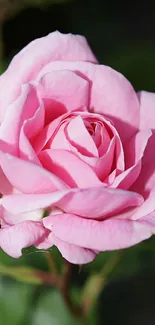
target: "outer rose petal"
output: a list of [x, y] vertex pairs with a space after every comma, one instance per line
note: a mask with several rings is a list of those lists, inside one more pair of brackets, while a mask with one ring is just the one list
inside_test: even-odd
[[140, 121], [139, 128], [142, 129], [146, 129], [150, 128], [154, 130], [155, 130], [155, 93], [147, 92], [146, 91], [142, 91], [138, 93], [138, 96], [140, 104]]
[[[39, 100], [38, 100], [35, 87], [32, 85], [28, 84], [22, 86], [22, 90], [20, 96], [8, 107], [2, 124], [0, 127], [0, 140], [4, 141], [5, 142], [7, 146], [2, 148], [1, 144], [0, 143], [0, 148], [8, 153], [18, 154], [19, 138], [20, 131], [24, 120], [31, 118], [35, 113], [39, 107], [40, 105]], [[1, 113], [1, 109], [0, 107], [0, 111]]]
[[76, 264], [85, 264], [90, 262], [93, 261], [96, 256], [95, 252], [94, 252], [91, 250], [78, 246], [72, 244], [68, 244], [68, 243], [63, 241], [56, 237], [51, 233], [50, 233], [47, 239], [38, 245], [37, 248], [42, 249], [46, 249], [52, 247], [53, 245], [57, 246], [63, 257], [71, 263]]
[[136, 94], [133, 88], [127, 79], [122, 75], [109, 67], [101, 65], [95, 65], [88, 62], [62, 62], [58, 61], [56, 62], [52, 62], [42, 69], [38, 77], [38, 81], [45, 73], [55, 70], [62, 70], [66, 69], [74, 71], [81, 76], [88, 79], [92, 82], [91, 94], [90, 99], [90, 104], [89, 108], [91, 112], [99, 113], [107, 116], [113, 121], [115, 126], [118, 131], [121, 138], [122, 142], [126, 142], [130, 137], [134, 135], [137, 130], [139, 126], [139, 102]]
[[44, 228], [41, 223], [30, 221], [25, 221], [12, 226], [0, 230], [0, 247], [9, 255], [15, 258], [19, 258], [22, 254], [21, 250], [26, 247], [33, 245], [45, 235], [47, 231]]
[[[154, 212], [155, 210], [155, 187], [150, 193], [148, 197], [144, 202], [137, 210], [134, 214], [133, 213], [132, 219], [135, 220], [145, 217], [146, 217], [146, 222], [147, 220], [147, 215], [149, 215], [149, 214]], [[155, 216], [154, 219], [155, 221]]]
[[71, 263], [76, 264], [85, 264], [90, 262], [94, 260], [96, 256], [96, 255], [92, 250], [71, 244], [69, 244], [57, 238], [53, 235], [54, 243], [57, 247], [61, 253], [63, 257]]
[[153, 213], [148, 214], [148, 215], [141, 218], [142, 221], [146, 224], [152, 227], [152, 231], [154, 235], [155, 233], [155, 211], [151, 212]]
[[31, 147], [31, 142], [33, 142], [34, 137], [36, 137], [41, 131], [44, 127], [44, 118], [45, 114], [43, 105], [41, 105], [37, 110], [33, 117], [29, 119], [24, 121], [23, 125], [20, 131], [19, 146], [19, 156], [24, 159], [27, 160], [29, 160], [39, 165], [41, 165], [39, 160], [32, 146]]
[[103, 219], [106, 217], [113, 216], [121, 211], [126, 208], [131, 207], [138, 206], [142, 204], [143, 198], [136, 193], [114, 189], [110, 189], [101, 187], [103, 188], [97, 188], [81, 189], [76, 192], [71, 192], [69, 193], [57, 203], [57, 207], [66, 212], [76, 214], [80, 216], [97, 219]]
[[91, 249], [101, 251], [119, 249], [129, 247], [138, 243], [148, 238], [152, 235], [152, 231], [150, 226], [137, 221], [126, 220], [120, 219], [108, 219], [104, 221], [88, 220], [82, 218], [78, 216], [69, 214], [61, 214], [49, 217], [43, 219], [43, 223], [46, 228], [53, 231], [51, 232], [60, 239], [67, 242], [71, 244], [77, 245]]
[[[2, 213], [3, 217], [3, 223], [11, 226], [27, 220], [32, 221], [39, 221], [43, 218], [44, 212], [44, 210], [42, 209], [38, 209], [28, 212], [21, 213], [17, 214], [13, 214], [11, 211], [7, 211], [7, 210], [3, 208]], [[3, 225], [2, 228], [3, 230]]]
[[128, 191], [124, 191], [116, 189], [108, 189], [103, 187], [101, 188], [73, 189], [65, 191], [60, 191], [50, 194], [23, 194], [9, 195], [5, 196], [1, 199], [1, 203], [4, 208], [12, 213], [17, 214], [26, 212], [30, 212], [34, 210], [39, 209], [50, 207], [58, 207], [59, 209], [69, 213], [77, 214], [84, 217], [100, 219], [111, 215], [113, 216], [118, 213], [124, 209], [133, 207], [137, 207], [143, 203], [143, 198], [139, 194]]
[[1, 91], [0, 104], [0, 120], [2, 121], [4, 114], [6, 106], [14, 100], [19, 94], [21, 84], [28, 82], [30, 80], [35, 79], [41, 68], [52, 61], [59, 60], [78, 61], [76, 60], [85, 61], [90, 61], [96, 63], [96, 59], [91, 51], [85, 38], [81, 36], [77, 35], [73, 35], [69, 34], [65, 35], [58, 32], [53, 32], [47, 36], [35, 40], [28, 45], [14, 57], [6, 72], [0, 77], [0, 87]]
[[3, 171], [10, 183], [16, 188], [20, 191], [24, 193], [49, 193], [55, 191], [59, 189], [63, 190], [68, 188], [68, 186], [56, 176], [43, 168], [28, 161], [26, 161], [6, 153], [0, 151], [0, 164]]
[[30, 212], [37, 209], [42, 209], [53, 205], [60, 201], [68, 191], [58, 191], [51, 194], [22, 194], [8, 195], [4, 195], [1, 200], [1, 203], [4, 208], [14, 214], [20, 214]]

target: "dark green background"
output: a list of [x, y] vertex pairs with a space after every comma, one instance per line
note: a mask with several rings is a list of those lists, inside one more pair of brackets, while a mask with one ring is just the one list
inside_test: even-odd
[[[134, 1], [127, 2], [96, 0], [76, 0], [53, 5], [50, 0], [47, 6], [37, 8], [32, 6], [23, 10], [15, 16], [5, 21], [2, 29], [3, 43], [3, 66], [5, 66], [16, 52], [33, 39], [44, 35], [57, 29], [62, 32], [78, 33], [85, 35], [94, 52], [101, 63], [108, 65], [121, 72], [131, 81], [136, 90], [144, 89], [155, 92], [155, 3], [148, 1], [143, 3]], [[155, 239], [153, 238], [148, 241], [124, 251], [119, 264], [112, 272], [109, 283], [100, 296], [90, 318], [90, 324], [99, 325], [155, 325]], [[20, 283], [3, 276], [0, 280], [0, 325], [48, 325], [76, 325], [76, 321], [70, 317], [58, 292], [51, 288]], [[110, 253], [102, 253], [93, 263], [83, 267], [80, 273], [76, 267], [72, 278], [73, 298], [79, 300], [79, 295], [85, 280], [93, 272], [99, 271], [103, 267], [107, 260], [113, 256], [114, 252]], [[45, 253], [25, 250], [23, 258], [15, 261], [1, 252], [0, 261], [7, 265], [30, 265], [47, 271]], [[60, 255], [54, 250], [57, 260], [61, 264]]]

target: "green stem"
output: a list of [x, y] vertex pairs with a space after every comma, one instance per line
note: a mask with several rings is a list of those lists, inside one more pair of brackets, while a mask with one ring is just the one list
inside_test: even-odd
[[70, 282], [72, 273], [72, 267], [74, 266], [65, 260], [64, 261], [64, 265], [63, 270], [61, 274], [58, 274], [56, 264], [52, 255], [51, 256], [51, 252], [46, 252], [45, 255], [49, 267], [51, 279], [52, 284], [60, 291], [64, 301], [68, 309], [72, 315], [76, 318], [82, 318], [82, 311], [79, 306], [76, 306], [73, 302], [70, 296], [70, 292], [69, 287]]
[[50, 251], [46, 251], [45, 253], [45, 257], [47, 261], [48, 267], [49, 265], [49, 270], [52, 276], [54, 275], [52, 274], [57, 275], [58, 272], [57, 271], [56, 263], [55, 262], [51, 252]]
[[60, 286], [59, 288], [65, 303], [73, 316], [77, 317], [82, 318], [82, 309], [78, 306], [74, 305], [70, 296], [69, 289], [69, 285], [71, 278], [73, 265], [68, 262], [65, 259], [63, 272], [61, 277]]

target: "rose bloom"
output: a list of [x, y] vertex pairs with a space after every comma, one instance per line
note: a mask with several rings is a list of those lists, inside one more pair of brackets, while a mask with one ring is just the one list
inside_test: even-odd
[[33, 245], [41, 249], [47, 249], [56, 245], [64, 258], [73, 263], [80, 264], [87, 263], [93, 260], [98, 253], [102, 251], [120, 249], [134, 245], [150, 237], [155, 231], [155, 137], [154, 133], [155, 123], [155, 94], [146, 92], [136, 93], [131, 85], [124, 76], [109, 67], [98, 64], [86, 41], [82, 36], [66, 35], [55, 32], [45, 37], [33, 41], [14, 57], [5, 73], [0, 76], [0, 177], [1, 213], [0, 246], [8, 254], [15, 258], [21, 256], [23, 248]]

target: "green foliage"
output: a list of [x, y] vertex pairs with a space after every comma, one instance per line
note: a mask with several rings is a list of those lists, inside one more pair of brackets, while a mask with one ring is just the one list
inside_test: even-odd
[[[24, 325], [28, 324], [33, 325], [60, 325], [65, 325], [80, 324], [80, 320], [72, 318], [59, 292], [49, 287], [35, 285], [39, 284], [38, 279], [35, 279], [34, 268], [38, 268], [47, 271], [46, 252], [39, 252], [31, 248], [25, 250], [23, 256], [17, 260], [7, 256], [4, 252], [0, 251], [0, 260], [3, 265], [3, 271], [0, 265], [0, 272], [17, 280], [28, 283], [37, 284], [30, 286], [30, 285], [8, 280], [6, 281], [6, 277], [0, 279], [0, 324], [15, 325]], [[84, 306], [87, 315], [88, 312], [90, 325], [97, 325], [101, 323], [98, 317], [98, 303], [101, 295], [110, 283], [114, 283], [127, 277], [131, 278], [142, 271], [147, 273], [151, 269], [155, 271], [155, 261], [154, 257], [155, 237], [151, 239], [131, 248], [122, 251], [112, 252], [107, 252], [99, 254], [95, 261], [82, 267], [80, 272], [76, 272], [75, 277], [72, 282], [71, 296], [74, 303], [82, 302]], [[62, 260], [60, 255], [56, 249], [51, 249], [52, 253], [61, 270]], [[82, 288], [80, 283], [81, 279], [85, 279]], [[27, 320], [25, 324], [25, 309], [27, 316]], [[128, 292], [130, 297], [133, 294]], [[25, 276], [25, 271], [29, 273]], [[36, 295], [36, 290], [40, 293]], [[26, 269], [23, 265], [27, 265]]]
[[80, 324], [76, 319], [71, 316], [66, 306], [65, 306], [61, 296], [59, 292], [54, 290], [53, 291], [44, 293], [40, 296], [36, 307], [33, 311], [32, 318], [30, 325], [59, 325], [75, 325]]
[[32, 289], [31, 287], [24, 284], [20, 284], [15, 282], [3, 282], [2, 277], [0, 280], [0, 324], [13, 325], [21, 325], [23, 321], [28, 310], [29, 301], [30, 301], [32, 293]]

